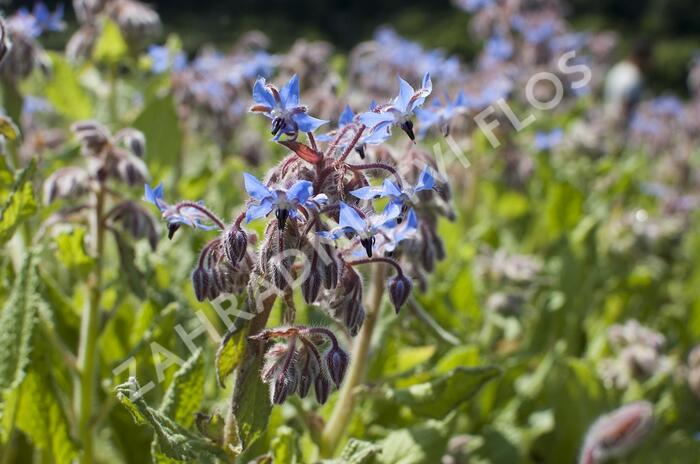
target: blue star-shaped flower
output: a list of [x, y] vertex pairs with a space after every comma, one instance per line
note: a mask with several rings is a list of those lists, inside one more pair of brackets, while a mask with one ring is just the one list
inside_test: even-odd
[[151, 71], [155, 74], [162, 74], [166, 72], [170, 69], [177, 71], [184, 69], [187, 63], [187, 59], [183, 52], [178, 52], [174, 53], [166, 46], [162, 46], [153, 44], [148, 47], [147, 54], [151, 61]]
[[181, 225], [186, 225], [197, 229], [206, 230], [216, 230], [218, 226], [205, 224], [211, 219], [200, 210], [195, 207], [183, 205], [168, 205], [163, 198], [163, 185], [161, 184], [152, 189], [148, 184], [145, 184], [145, 200], [155, 205], [161, 211], [163, 219], [167, 220], [169, 233], [169, 238], [171, 238]]
[[274, 210], [280, 229], [284, 229], [286, 222], [289, 217], [296, 219], [299, 215], [297, 208], [301, 206], [311, 210], [325, 203], [327, 197], [323, 194], [313, 196], [313, 186], [311, 182], [306, 180], [297, 181], [288, 189], [270, 189], [249, 173], [244, 173], [244, 182], [246, 191], [255, 202], [246, 209], [246, 222], [266, 216]]
[[438, 127], [445, 136], [449, 135], [449, 131], [450, 123], [453, 118], [466, 112], [467, 110], [467, 100], [463, 91], [461, 90], [454, 100], [450, 100], [446, 94], [444, 104], [438, 99], [434, 100], [432, 105], [427, 108], [418, 108], [415, 112], [421, 124], [419, 134], [422, 138], [429, 129], [434, 126]]
[[253, 89], [253, 99], [255, 103], [250, 109], [251, 112], [259, 112], [272, 120], [272, 133], [276, 141], [283, 134], [295, 139], [299, 132], [313, 132], [328, 121], [312, 117], [307, 114], [307, 108], [300, 104], [299, 80], [296, 74], [278, 91], [274, 86], [266, 84], [265, 79], [261, 77], [256, 80]]
[[368, 257], [372, 257], [373, 253], [373, 247], [376, 241], [375, 236], [380, 230], [382, 226], [395, 221], [400, 214], [401, 209], [396, 203], [389, 203], [381, 214], [363, 218], [354, 208], [341, 201], [339, 204], [340, 210], [338, 227], [329, 232], [322, 232], [318, 233], [323, 237], [335, 240], [345, 234], [358, 237], [361, 244], [364, 248]]
[[54, 13], [51, 13], [47, 6], [42, 1], [35, 4], [33, 11], [33, 16], [35, 17], [36, 23], [42, 32], [48, 31], [55, 32], [62, 31], [65, 27], [65, 23], [63, 22], [64, 10], [63, 4], [59, 4]]
[[399, 93], [390, 104], [382, 106], [361, 114], [359, 117], [360, 122], [369, 128], [372, 134], [378, 134], [379, 138], [385, 140], [391, 135], [390, 128], [397, 125], [406, 132], [410, 139], [414, 141], [413, 124], [411, 118], [415, 110], [423, 104], [432, 91], [432, 84], [429, 73], [426, 73], [423, 78], [421, 88], [416, 90], [407, 82], [399, 76]]

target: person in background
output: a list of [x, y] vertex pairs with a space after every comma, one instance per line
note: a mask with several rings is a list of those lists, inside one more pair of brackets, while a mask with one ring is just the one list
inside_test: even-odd
[[641, 97], [644, 85], [644, 74], [648, 70], [651, 60], [651, 46], [647, 40], [638, 41], [629, 57], [613, 66], [606, 76], [604, 88], [604, 94], [606, 113], [618, 124], [627, 127], [633, 115], [635, 109]]

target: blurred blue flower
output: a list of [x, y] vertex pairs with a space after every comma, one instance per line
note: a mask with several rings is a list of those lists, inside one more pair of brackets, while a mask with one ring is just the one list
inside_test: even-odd
[[389, 222], [382, 227], [382, 233], [383, 243], [377, 248], [385, 253], [391, 253], [405, 240], [412, 238], [416, 235], [418, 227], [418, 220], [414, 209], [410, 208], [406, 216], [406, 220], [403, 223]]
[[558, 145], [562, 142], [564, 137], [564, 133], [562, 129], [558, 128], [548, 132], [536, 132], [534, 139], [534, 146], [536, 150], [541, 151], [547, 151], [552, 149]]
[[322, 194], [313, 197], [313, 186], [311, 182], [306, 180], [297, 181], [288, 189], [270, 189], [249, 173], [244, 173], [244, 182], [246, 191], [255, 202], [247, 207], [245, 218], [246, 222], [266, 216], [274, 210], [280, 229], [284, 229], [286, 221], [289, 217], [296, 219], [299, 213], [296, 209], [300, 206], [316, 209], [326, 201], [326, 196]]
[[299, 131], [306, 132], [313, 132], [328, 121], [312, 117], [307, 114], [307, 108], [299, 103], [300, 98], [299, 81], [296, 73], [279, 91], [271, 85], [267, 85], [263, 76], [257, 79], [253, 88], [253, 99], [255, 103], [248, 111], [261, 113], [272, 120], [272, 133], [277, 141], [283, 133], [295, 139]]
[[529, 43], [537, 45], [545, 42], [553, 38], [557, 30], [558, 23], [554, 17], [546, 16], [540, 16], [525, 18], [519, 15], [512, 18], [511, 23], [514, 29], [520, 33], [525, 39]]
[[490, 7], [496, 5], [496, 0], [455, 0], [455, 4], [460, 8], [470, 13], [474, 13], [484, 8]]
[[449, 133], [449, 129], [450, 123], [454, 117], [463, 114], [467, 111], [467, 100], [463, 91], [460, 91], [454, 100], [450, 100], [449, 96], [445, 95], [444, 104], [439, 98], [435, 99], [429, 107], [425, 108], [418, 108], [415, 112], [421, 124], [419, 133], [422, 138], [430, 127], [437, 126], [446, 137]]
[[421, 88], [415, 90], [410, 84], [400, 77], [398, 77], [399, 83], [399, 94], [393, 99], [392, 103], [361, 114], [359, 117], [360, 122], [369, 128], [371, 133], [376, 134], [385, 139], [390, 135], [390, 128], [395, 125], [400, 126], [408, 135], [411, 140], [415, 139], [411, 117], [416, 109], [421, 106], [432, 91], [432, 84], [429, 73], [426, 73], [423, 78]]
[[22, 104], [22, 115], [31, 115], [41, 113], [46, 113], [52, 110], [53, 108], [50, 102], [46, 99], [30, 95], [24, 97]]
[[[162, 212], [162, 217], [168, 223], [169, 235], [170, 239], [181, 225], [186, 225], [196, 229], [205, 230], [205, 231], [218, 229], [218, 226], [205, 224], [211, 220], [203, 211], [194, 206], [189, 206], [181, 204], [169, 205], [163, 200], [163, 186], [162, 183], [152, 189], [148, 184], [145, 184], [145, 200], [155, 205]], [[201, 203], [196, 204], [201, 206]]]
[[485, 53], [486, 60], [492, 62], [501, 62], [510, 59], [513, 53], [514, 48], [512, 42], [501, 35], [497, 34], [487, 40], [484, 51]]
[[173, 53], [167, 46], [154, 45], [149, 45], [147, 53], [151, 61], [151, 71], [155, 74], [162, 74], [166, 72], [170, 69], [174, 71], [180, 71], [186, 67], [187, 63], [187, 59], [184, 53], [178, 52]]
[[39, 2], [34, 5], [33, 14], [36, 20], [38, 26], [42, 32], [50, 31], [51, 32], [55, 32], [62, 31], [65, 27], [65, 23], [63, 22], [64, 10], [64, 4], [59, 4], [53, 14], [43, 2]]

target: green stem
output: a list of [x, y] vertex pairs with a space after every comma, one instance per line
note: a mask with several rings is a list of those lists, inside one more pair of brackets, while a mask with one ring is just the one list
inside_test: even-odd
[[324, 457], [329, 457], [333, 455], [342, 437], [344, 436], [352, 415], [356, 388], [364, 379], [370, 349], [370, 345], [380, 310], [384, 292], [386, 265], [382, 263], [377, 263], [373, 277], [372, 287], [364, 323], [360, 332], [354, 342], [351, 357], [351, 362], [348, 373], [342, 385], [339, 396], [332, 413], [321, 435], [321, 452]]
[[104, 212], [105, 196], [103, 186], [99, 184], [94, 194], [95, 208], [91, 223], [92, 252], [95, 260], [93, 271], [88, 283], [88, 295], [81, 319], [81, 326], [78, 353], [78, 366], [80, 374], [77, 380], [76, 391], [76, 405], [78, 420], [79, 435], [82, 441], [83, 451], [81, 458], [81, 463], [92, 463], [94, 459], [93, 452], [93, 442], [92, 411], [95, 395], [97, 379], [97, 359], [99, 327], [99, 307], [101, 295], [102, 272], [105, 231], [103, 216]]

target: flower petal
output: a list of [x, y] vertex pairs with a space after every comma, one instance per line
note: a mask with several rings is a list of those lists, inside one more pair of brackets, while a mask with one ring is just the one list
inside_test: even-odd
[[266, 88], [265, 79], [260, 77], [254, 82], [253, 93], [253, 100], [258, 104], [267, 106], [273, 108], [277, 106], [274, 96], [270, 90]]
[[372, 111], [368, 111], [361, 114], [359, 117], [360, 122], [371, 130], [375, 130], [379, 126], [383, 124], [390, 123], [394, 122], [395, 119], [393, 114], [389, 113], [377, 113]]
[[350, 192], [350, 194], [362, 200], [372, 200], [383, 196], [383, 190], [381, 187], [371, 186], [366, 186], [357, 189]]
[[414, 191], [430, 190], [434, 188], [435, 184], [435, 180], [428, 166], [425, 166], [420, 175]]
[[297, 124], [299, 131], [304, 132], [313, 132], [319, 127], [328, 122], [328, 121], [315, 118], [310, 116], [306, 113], [298, 113], [292, 116], [292, 117]]
[[294, 74], [286, 84], [282, 88], [280, 91], [280, 96], [282, 107], [287, 108], [295, 107], [299, 105], [300, 96], [299, 81], [297, 74]]
[[339, 226], [344, 229], [350, 229], [358, 233], [364, 232], [366, 225], [365, 221], [358, 213], [355, 209], [349, 206], [345, 202], [340, 202]]
[[398, 78], [399, 82], [399, 94], [394, 100], [394, 105], [399, 111], [403, 113], [407, 111], [409, 103], [414, 95], [416, 93], [411, 85], [399, 76]]
[[269, 198], [256, 205], [251, 205], [247, 208], [246, 213], [245, 219], [246, 223], [251, 221], [265, 216], [271, 212], [272, 208], [272, 202]]
[[351, 123], [355, 115], [349, 105], [346, 105], [344, 109], [339, 118], [339, 127], [341, 127]]
[[254, 199], [260, 201], [271, 198], [273, 194], [268, 188], [252, 175], [248, 173], [244, 173], [244, 182], [245, 188], [248, 194]]
[[313, 194], [313, 185], [311, 181], [305, 180], [299, 180], [288, 189], [286, 194], [289, 201], [293, 200], [303, 205]]
[[382, 186], [382, 196], [399, 197], [401, 196], [402, 192], [395, 183], [388, 179], [385, 179]]

